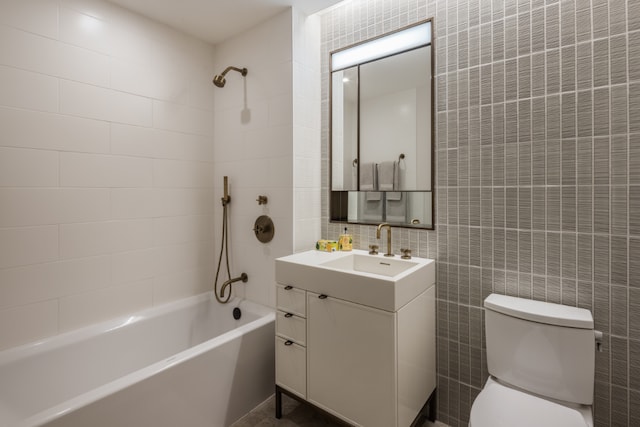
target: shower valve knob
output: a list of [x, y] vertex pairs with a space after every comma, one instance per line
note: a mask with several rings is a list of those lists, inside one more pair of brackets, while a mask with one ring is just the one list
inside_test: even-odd
[[273, 239], [274, 233], [274, 225], [272, 221], [268, 216], [262, 215], [256, 219], [253, 230], [258, 240], [263, 243], [268, 243]]

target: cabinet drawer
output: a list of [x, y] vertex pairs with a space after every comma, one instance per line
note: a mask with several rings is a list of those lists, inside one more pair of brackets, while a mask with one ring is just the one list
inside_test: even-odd
[[303, 290], [297, 289], [290, 286], [277, 285], [277, 308], [282, 311], [287, 312], [306, 318], [306, 292]]
[[302, 318], [291, 313], [286, 313], [278, 310], [276, 321], [276, 334], [286, 339], [289, 339], [302, 346], [306, 346], [306, 319]]
[[276, 357], [276, 383], [303, 398], [306, 398], [306, 348], [279, 337], [275, 337]]

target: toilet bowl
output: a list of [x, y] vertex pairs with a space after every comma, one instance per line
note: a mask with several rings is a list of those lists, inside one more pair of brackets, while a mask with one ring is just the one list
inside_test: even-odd
[[588, 310], [556, 304], [492, 294], [485, 301], [485, 329], [487, 341], [487, 363], [490, 377], [472, 405], [469, 427], [593, 427], [592, 405], [595, 368], [595, 335], [592, 315]]
[[493, 378], [489, 378], [483, 389], [474, 402], [471, 412], [469, 427], [593, 427], [592, 407], [584, 405], [574, 405], [550, 400], [524, 392], [515, 388], [501, 384]]

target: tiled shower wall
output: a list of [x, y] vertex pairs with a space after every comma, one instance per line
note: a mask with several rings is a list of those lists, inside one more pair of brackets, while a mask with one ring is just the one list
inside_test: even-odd
[[[238, 35], [216, 45], [215, 63], [217, 70], [223, 70], [230, 65], [246, 67], [248, 71], [246, 78], [235, 72], [227, 76], [227, 85], [223, 88], [216, 88], [215, 99], [214, 159], [215, 181], [215, 256], [211, 263], [217, 267], [222, 235], [222, 207], [219, 201], [223, 195], [223, 177], [228, 176], [231, 201], [228, 207], [228, 247], [232, 278], [245, 271], [249, 278], [248, 283], [238, 283], [232, 287], [235, 295], [275, 307], [274, 258], [292, 253], [293, 229], [281, 225], [293, 223], [293, 196], [292, 67], [292, 10], [287, 10]], [[255, 219], [261, 215], [269, 215], [273, 220], [276, 232], [272, 241], [266, 244], [259, 242], [253, 231]], [[258, 195], [267, 195], [269, 204], [260, 206], [256, 201]], [[228, 277], [223, 259], [218, 284]]]
[[[322, 15], [323, 238], [337, 237], [343, 225], [328, 222], [328, 52], [429, 17], [435, 17], [436, 77], [436, 231], [393, 230], [393, 247], [410, 246], [416, 254], [437, 259], [438, 418], [451, 426], [467, 425], [471, 405], [487, 378], [482, 301], [491, 291], [592, 309], [597, 329], [605, 332], [603, 350], [596, 355], [595, 425], [640, 425], [640, 291], [640, 2], [633, 0], [505, 0], [373, 1], [355, 0]], [[374, 226], [350, 226], [357, 246], [364, 249], [376, 239]]]
[[212, 283], [214, 251], [213, 133], [214, 87], [210, 80], [215, 73], [212, 46], [106, 2], [95, 0], [0, 0], [0, 350], [208, 290]]
[[[225, 89], [216, 89], [214, 141], [215, 201], [222, 197], [223, 176], [228, 176], [232, 201], [229, 207], [229, 243], [230, 265], [234, 277], [245, 271], [250, 281], [234, 286], [234, 294], [275, 308], [275, 258], [310, 248], [319, 237], [320, 226], [320, 136], [319, 17], [308, 17], [295, 8], [291, 8], [234, 37], [216, 45], [215, 64], [218, 71], [231, 64], [240, 64], [249, 70], [245, 79], [236, 73], [229, 75]], [[258, 241], [253, 231], [255, 220], [259, 215], [267, 215], [273, 219], [275, 230], [273, 240], [265, 244]], [[222, 206], [216, 201], [215, 242], [221, 241]], [[268, 204], [258, 205], [256, 200], [259, 194], [268, 196]], [[220, 247], [218, 242], [213, 263], [217, 263]], [[224, 261], [220, 277], [226, 277]]]

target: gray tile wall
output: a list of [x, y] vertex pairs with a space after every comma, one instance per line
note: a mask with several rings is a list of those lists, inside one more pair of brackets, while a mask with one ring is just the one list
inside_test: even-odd
[[[393, 230], [393, 248], [410, 247], [417, 255], [437, 259], [437, 319], [439, 419], [452, 426], [467, 425], [471, 405], [487, 377], [482, 301], [491, 291], [592, 309], [597, 328], [605, 333], [603, 352], [597, 354], [595, 406], [596, 426], [640, 426], [640, 202], [640, 0], [354, 0], [325, 14], [322, 19], [323, 237], [336, 237], [344, 225], [328, 222], [328, 59], [330, 51], [435, 16], [436, 42], [436, 231]], [[365, 249], [376, 240], [374, 226], [350, 226], [357, 247]]]

